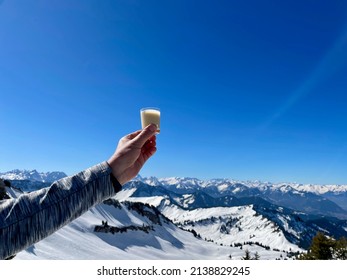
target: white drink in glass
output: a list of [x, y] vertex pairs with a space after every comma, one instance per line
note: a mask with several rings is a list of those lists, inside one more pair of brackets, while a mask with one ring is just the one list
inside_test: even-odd
[[161, 132], [160, 131], [160, 109], [156, 108], [148, 107], [149, 108], [144, 108], [140, 110], [141, 118], [142, 128], [144, 128], [150, 124], [152, 123], [157, 125], [157, 133]]

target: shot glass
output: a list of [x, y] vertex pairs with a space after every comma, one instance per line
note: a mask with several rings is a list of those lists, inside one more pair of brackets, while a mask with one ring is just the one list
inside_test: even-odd
[[152, 123], [157, 125], [157, 133], [160, 133], [160, 108], [148, 107], [146, 108], [142, 108], [140, 111], [142, 128], [144, 128], [150, 124]]

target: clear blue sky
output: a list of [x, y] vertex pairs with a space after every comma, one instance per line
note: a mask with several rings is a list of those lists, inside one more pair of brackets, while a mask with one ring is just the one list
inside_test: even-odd
[[162, 112], [162, 131], [158, 138], [158, 151], [141, 172], [142, 176], [186, 176], [204, 179], [213, 178], [256, 179], [277, 182], [287, 181], [300, 183], [347, 184], [347, 1], [241, 1], [237, 0], [219, 1], [135, 1], [129, 0], [117, 1], [61, 0], [39, 1], [0, 0], [0, 172], [17, 168], [50, 171], [57, 170], [72, 174], [108, 158], [113, 152], [120, 137], [140, 128], [139, 108], [150, 106], [160, 107]]

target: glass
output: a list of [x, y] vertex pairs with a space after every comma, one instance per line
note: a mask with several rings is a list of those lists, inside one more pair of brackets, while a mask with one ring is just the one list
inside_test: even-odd
[[141, 120], [142, 128], [144, 128], [150, 124], [152, 123], [157, 125], [157, 133], [160, 133], [160, 108], [148, 107], [146, 108], [142, 108], [140, 111], [141, 116]]

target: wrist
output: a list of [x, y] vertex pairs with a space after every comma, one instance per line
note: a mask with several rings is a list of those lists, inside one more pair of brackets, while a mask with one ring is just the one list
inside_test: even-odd
[[111, 182], [116, 191], [117, 192], [121, 190], [125, 182], [121, 181], [119, 176], [117, 176], [115, 168], [113, 166], [112, 162], [109, 160], [106, 161], [106, 162], [111, 170], [110, 175]]

